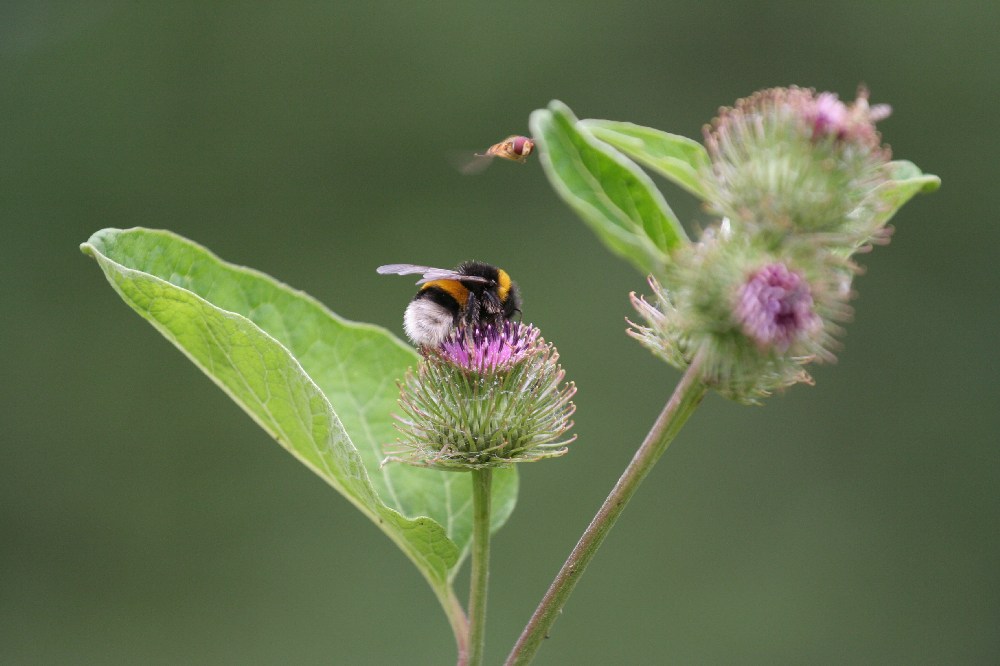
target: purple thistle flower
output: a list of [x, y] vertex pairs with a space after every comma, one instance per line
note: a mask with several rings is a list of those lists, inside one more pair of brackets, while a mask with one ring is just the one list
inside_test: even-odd
[[813, 139], [817, 140], [830, 135], [838, 141], [856, 143], [877, 150], [880, 139], [875, 127], [875, 123], [888, 117], [891, 113], [891, 106], [883, 104], [872, 107], [868, 104], [868, 90], [861, 88], [853, 104], [848, 105], [840, 101], [835, 93], [823, 92], [816, 96], [804, 100], [802, 115], [812, 127]]
[[415, 372], [409, 372], [400, 385], [399, 450], [385, 460], [450, 470], [465, 470], [497, 467], [563, 455], [574, 436], [565, 437], [572, 424], [574, 385], [564, 381], [565, 374], [558, 362], [558, 354], [552, 345], [545, 342], [535, 326], [506, 321], [500, 326], [459, 327], [437, 346], [423, 349], [423, 359]]
[[773, 349], [783, 354], [797, 341], [822, 329], [822, 321], [815, 311], [810, 286], [800, 274], [790, 270], [782, 263], [771, 263], [750, 274], [737, 293], [734, 314], [745, 335], [751, 339], [762, 349]]
[[505, 368], [520, 362], [535, 349], [540, 330], [532, 326], [528, 326], [515, 322], [505, 321], [500, 328], [491, 324], [481, 327], [458, 327], [434, 351], [449, 363], [474, 372], [483, 373]]
[[813, 130], [813, 139], [830, 134], [842, 139], [846, 132], [846, 126], [849, 115], [846, 105], [838, 99], [837, 93], [823, 92], [816, 97], [809, 117]]
[[663, 360], [683, 370], [699, 356], [702, 381], [726, 397], [745, 403], [754, 403], [776, 391], [800, 382], [812, 383], [804, 367], [811, 363], [832, 362], [841, 330], [839, 323], [849, 318], [850, 280], [853, 274], [853, 264], [839, 256], [809, 245], [799, 244], [777, 249], [731, 233], [723, 225], [706, 231], [701, 242], [678, 254], [662, 284], [652, 279], [653, 299], [632, 298], [641, 322], [632, 324], [631, 335]]

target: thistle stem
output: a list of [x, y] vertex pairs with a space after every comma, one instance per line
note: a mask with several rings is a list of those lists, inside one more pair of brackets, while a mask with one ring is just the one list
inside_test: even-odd
[[485, 624], [489, 570], [491, 501], [491, 492], [492, 470], [487, 468], [472, 471], [473, 497], [473, 526], [471, 560], [471, 578], [469, 600], [469, 666], [481, 666], [484, 654], [485, 638]]
[[557, 618], [579, 579], [638, 487], [704, 397], [708, 389], [699, 380], [700, 358], [695, 357], [633, 458], [585, 531], [558, 573], [529, 621], [507, 659], [506, 666], [520, 666], [530, 663]]

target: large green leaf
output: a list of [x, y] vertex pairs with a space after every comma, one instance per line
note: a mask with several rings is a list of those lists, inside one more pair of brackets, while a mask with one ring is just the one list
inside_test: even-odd
[[671, 251], [687, 240], [682, 226], [649, 176], [633, 162], [610, 146], [595, 139], [577, 120], [569, 108], [560, 102], [552, 101], [548, 108], [533, 111], [530, 121], [533, 137], [540, 147], [540, 158], [546, 173], [554, 188], [611, 250], [628, 260], [644, 273], [661, 273]]
[[[396, 441], [391, 417], [399, 394], [395, 383], [418, 358], [414, 351], [382, 328], [343, 320], [311, 297], [254, 270], [226, 263], [205, 249], [168, 231], [138, 229], [124, 230], [106, 229], [95, 234], [80, 248], [97, 260], [113, 287], [127, 303], [170, 340], [285, 448], [342, 494], [382, 529], [409, 557], [429, 581], [454, 623], [460, 612], [449, 584], [471, 543], [471, 475], [397, 465], [380, 466], [386, 444]], [[517, 497], [517, 474], [512, 468], [495, 474], [493, 530], [509, 517]]]
[[703, 200], [708, 200], [701, 177], [709, 169], [709, 157], [705, 148], [698, 142], [682, 136], [627, 122], [591, 119], [581, 121], [581, 125], [592, 133], [594, 137], [611, 145], [629, 157], [652, 169]]

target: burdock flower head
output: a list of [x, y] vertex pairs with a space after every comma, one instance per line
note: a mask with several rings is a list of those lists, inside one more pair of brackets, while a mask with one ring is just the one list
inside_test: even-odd
[[828, 245], [839, 246], [850, 253], [858, 247], [884, 238], [883, 221], [877, 214], [884, 204], [875, 190], [890, 178], [890, 149], [883, 145], [874, 124], [891, 114], [888, 105], [869, 106], [867, 90], [862, 89], [853, 103], [844, 103], [834, 94], [793, 87], [768, 89], [738, 101], [734, 107], [721, 109], [718, 117], [703, 131], [712, 164], [705, 176], [716, 212], [731, 220], [734, 231], [765, 232], [775, 242], [782, 242], [789, 234], [809, 234]]
[[563, 455], [575, 437], [566, 437], [575, 407], [571, 401], [576, 389], [573, 384], [564, 382], [564, 372], [558, 363], [558, 352], [542, 339], [536, 327], [506, 320], [501, 325], [460, 326], [439, 345], [422, 349], [423, 357], [416, 371], [408, 373], [401, 385], [399, 432], [400, 451], [386, 460], [451, 470], [464, 470], [506, 466], [510, 464]]
[[810, 246], [794, 245], [776, 250], [747, 237], [733, 234], [725, 224], [708, 231], [702, 241], [679, 255], [667, 276], [668, 287], [651, 278], [652, 302], [632, 295], [633, 304], [645, 323], [632, 325], [631, 335], [669, 363], [684, 370], [696, 357], [700, 357], [702, 381], [727, 397], [743, 402], [755, 402], [774, 391], [798, 382], [812, 382], [803, 366], [812, 361], [832, 361], [840, 322], [850, 315], [849, 307], [851, 264], [830, 253], [823, 253]]
[[816, 311], [811, 287], [800, 272], [796, 272], [785, 263], [779, 261], [765, 264], [747, 274], [737, 289], [731, 314], [745, 336], [763, 350], [771, 349], [782, 354], [800, 340], [811, 338], [822, 326], [822, 320]]

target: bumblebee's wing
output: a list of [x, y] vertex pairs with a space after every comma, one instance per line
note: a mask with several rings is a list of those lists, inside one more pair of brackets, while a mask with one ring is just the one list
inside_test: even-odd
[[424, 276], [416, 283], [417, 285], [436, 280], [450, 280], [486, 283], [490, 280], [477, 276], [470, 276], [448, 269], [435, 268], [426, 266], [407, 264], [388, 264], [377, 268], [378, 274], [392, 274], [403, 275], [420, 273]]

